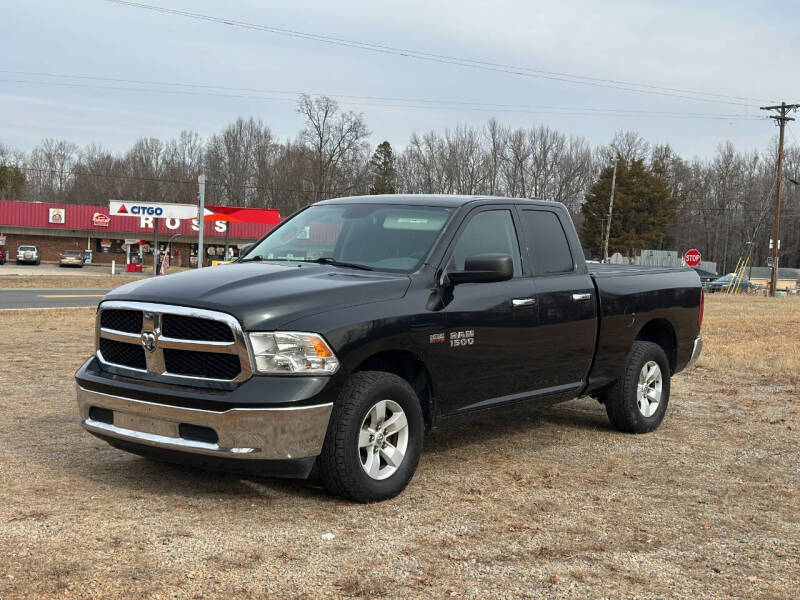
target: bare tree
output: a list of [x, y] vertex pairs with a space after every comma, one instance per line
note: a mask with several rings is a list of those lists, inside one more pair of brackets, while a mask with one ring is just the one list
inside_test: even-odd
[[[586, 194], [603, 169], [615, 157], [642, 161], [668, 183], [670, 196], [681, 200], [677, 211], [666, 227], [661, 247], [682, 251], [697, 246], [707, 260], [716, 261], [722, 270], [732, 270], [742, 253], [752, 253], [753, 264], [765, 265], [773, 217], [776, 176], [776, 140], [770, 141], [767, 152], [742, 152], [729, 143], [722, 144], [710, 159], [684, 159], [667, 144], [650, 144], [634, 131], [618, 131], [607, 146], [593, 147], [584, 139], [544, 126], [511, 129], [492, 119], [482, 127], [461, 125], [445, 130], [411, 134], [405, 147], [395, 152], [396, 187], [400, 193], [484, 194], [541, 198], [564, 203], [578, 222]], [[182, 131], [177, 138], [164, 142], [154, 138], [142, 138], [121, 155], [92, 144], [79, 151], [69, 141], [45, 139], [27, 155], [0, 142], [0, 163], [17, 167], [25, 175], [22, 190], [13, 196], [30, 200], [102, 204], [113, 198], [194, 203], [198, 173], [208, 173], [207, 203], [278, 208], [285, 216], [310, 203], [330, 196], [367, 193], [370, 185], [368, 130], [361, 114], [343, 112], [331, 98], [301, 96], [297, 108], [306, 123], [297, 138], [280, 140], [259, 120], [239, 118], [204, 143], [195, 132]], [[800, 146], [786, 146], [782, 234], [783, 266], [800, 266], [800, 186], [791, 182], [800, 180]]]
[[69, 184], [73, 179], [73, 170], [78, 154], [78, 147], [73, 143], [63, 140], [47, 138], [31, 152], [29, 163], [29, 178], [28, 192], [42, 199], [53, 201], [63, 200], [66, 191]]
[[297, 112], [305, 118], [305, 127], [300, 135], [300, 139], [311, 151], [310, 183], [315, 200], [352, 191], [366, 174], [366, 166], [358, 173], [355, 181], [347, 175], [354, 175], [343, 167], [348, 166], [353, 167], [355, 163], [367, 164], [369, 147], [365, 141], [370, 134], [362, 115], [351, 111], [340, 112], [338, 105], [333, 99], [323, 96], [313, 98], [303, 94], [298, 101]]
[[[236, 121], [224, 129], [222, 133], [212, 136], [209, 141], [206, 153], [206, 166], [209, 177], [213, 185], [217, 186], [218, 202], [224, 205], [252, 206], [259, 194], [256, 182], [256, 163], [257, 147], [265, 135], [263, 123], [252, 118], [246, 120], [240, 117]], [[271, 133], [267, 136], [271, 139]]]
[[627, 131], [619, 130], [615, 134], [608, 146], [604, 147], [600, 149], [601, 158], [605, 164], [611, 163], [618, 156], [631, 164], [634, 160], [645, 160], [649, 157], [650, 151], [650, 145], [638, 132], [629, 130]]

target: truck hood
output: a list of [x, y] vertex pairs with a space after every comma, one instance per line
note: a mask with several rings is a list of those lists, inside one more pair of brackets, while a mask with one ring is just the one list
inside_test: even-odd
[[403, 297], [410, 283], [410, 278], [402, 274], [376, 273], [316, 264], [253, 262], [212, 267], [141, 280], [124, 285], [106, 295], [104, 300], [151, 302], [180, 305], [226, 312], [236, 317], [245, 330], [272, 330], [298, 318], [329, 310]]

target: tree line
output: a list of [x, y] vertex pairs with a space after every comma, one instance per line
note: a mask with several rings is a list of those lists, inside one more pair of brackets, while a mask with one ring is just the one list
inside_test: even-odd
[[[313, 202], [336, 196], [375, 193], [473, 194], [541, 198], [565, 203], [574, 218], [588, 256], [600, 257], [613, 165], [617, 161], [616, 197], [609, 249], [631, 255], [644, 248], [683, 250], [697, 246], [706, 260], [717, 261], [720, 272], [732, 271], [740, 254], [752, 246], [754, 264], [765, 264], [772, 230], [776, 176], [776, 144], [772, 140], [765, 151], [742, 151], [725, 141], [711, 158], [682, 158], [667, 144], [652, 144], [633, 131], [619, 131], [607, 145], [593, 146], [585, 139], [542, 125], [513, 129], [492, 118], [483, 126], [463, 125], [441, 131], [413, 132], [399, 153], [385, 140], [373, 150], [363, 114], [343, 110], [331, 98], [300, 96], [296, 107], [305, 124], [294, 138], [281, 140], [259, 118], [240, 118], [205, 140], [193, 131], [184, 131], [175, 139], [140, 138], [127, 152], [115, 153], [95, 144], [81, 148], [67, 140], [45, 139], [28, 154], [0, 143], [0, 198], [104, 205], [109, 199], [196, 203], [198, 174], [207, 174], [206, 200], [210, 204], [277, 208], [285, 216]], [[800, 145], [786, 148], [782, 234], [783, 266], [800, 266], [800, 162]]]

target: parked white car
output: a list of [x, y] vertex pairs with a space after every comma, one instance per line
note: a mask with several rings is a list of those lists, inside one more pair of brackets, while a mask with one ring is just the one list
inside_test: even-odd
[[18, 264], [32, 264], [39, 265], [41, 262], [40, 254], [38, 248], [32, 245], [23, 245], [18, 247], [16, 262]]

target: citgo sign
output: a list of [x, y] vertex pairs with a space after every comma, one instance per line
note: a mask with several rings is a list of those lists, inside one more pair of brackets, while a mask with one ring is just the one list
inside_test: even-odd
[[111, 200], [109, 203], [109, 213], [114, 216], [153, 217], [180, 219], [196, 218], [198, 209], [195, 205], [187, 204], [157, 203], [134, 202]]

